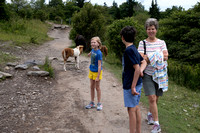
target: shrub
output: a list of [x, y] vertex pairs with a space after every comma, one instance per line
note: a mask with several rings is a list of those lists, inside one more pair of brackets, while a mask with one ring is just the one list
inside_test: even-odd
[[134, 44], [135, 44], [137, 48], [139, 41], [144, 39], [146, 34], [145, 31], [144, 26], [140, 24], [136, 21], [135, 21], [133, 17], [127, 17], [129, 18], [117, 20], [112, 23], [108, 28], [106, 33], [106, 37], [108, 44], [108, 48], [109, 46], [111, 50], [112, 48], [112, 50], [117, 56], [117, 57], [121, 59], [123, 51], [124, 51], [125, 47], [126, 46], [122, 43], [120, 33], [121, 29], [126, 26], [134, 26], [132, 27], [136, 28], [137, 32], [136, 37]]
[[[85, 4], [82, 9], [78, 12], [75, 13], [72, 18], [72, 24], [73, 28], [70, 32], [70, 39], [72, 39], [74, 40], [77, 34], [83, 35], [88, 43], [89, 43], [90, 39], [95, 36], [98, 36], [102, 39], [100, 40], [104, 40], [104, 35], [106, 28], [106, 19], [102, 12], [103, 12], [103, 9], [98, 6], [94, 6], [90, 3], [85, 3]], [[91, 47], [89, 45], [87, 49]]]
[[200, 59], [199, 61], [200, 55], [200, 33], [199, 29], [200, 27], [199, 22], [200, 24], [200, 18], [199, 20], [200, 13], [199, 9], [200, 7], [200, 3], [198, 3], [194, 8], [187, 11], [181, 11], [173, 12], [169, 18], [163, 19], [159, 22], [161, 34], [160, 35], [163, 40], [165, 40], [169, 51], [170, 57], [173, 58], [186, 62], [190, 62], [192, 64], [196, 64], [200, 63]]
[[171, 79], [176, 82], [176, 83], [187, 87], [195, 90], [198, 89], [200, 89], [200, 81], [199, 83], [200, 75], [200, 64], [193, 65], [193, 66], [187, 63], [188, 64], [184, 63], [181, 63], [177, 61], [172, 60], [168, 60], [168, 72], [170, 79]]

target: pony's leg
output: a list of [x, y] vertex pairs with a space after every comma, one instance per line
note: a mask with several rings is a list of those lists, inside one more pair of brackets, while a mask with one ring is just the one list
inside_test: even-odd
[[64, 61], [64, 71], [66, 71], [66, 61]]
[[79, 67], [79, 55], [77, 58], [77, 69], [81, 69]]
[[77, 57], [75, 57], [75, 66], [77, 69]]

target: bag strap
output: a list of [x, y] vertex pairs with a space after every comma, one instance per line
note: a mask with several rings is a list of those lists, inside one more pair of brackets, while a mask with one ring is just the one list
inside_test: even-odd
[[144, 51], [144, 55], [146, 55], [146, 44], [144, 40], [143, 39]]

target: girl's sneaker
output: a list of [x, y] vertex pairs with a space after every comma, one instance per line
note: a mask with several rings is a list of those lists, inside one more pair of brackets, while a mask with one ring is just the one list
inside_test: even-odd
[[89, 104], [84, 107], [87, 109], [95, 108], [95, 106], [94, 102], [90, 102]]
[[98, 103], [97, 106], [97, 111], [101, 111], [103, 107], [101, 103]]

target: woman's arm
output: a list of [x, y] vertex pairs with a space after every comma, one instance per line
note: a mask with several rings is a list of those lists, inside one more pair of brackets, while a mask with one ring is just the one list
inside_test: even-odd
[[165, 61], [169, 60], [168, 59], [168, 51], [167, 50], [163, 50], [164, 60]]

